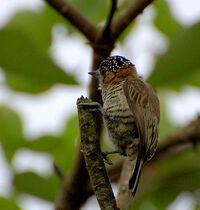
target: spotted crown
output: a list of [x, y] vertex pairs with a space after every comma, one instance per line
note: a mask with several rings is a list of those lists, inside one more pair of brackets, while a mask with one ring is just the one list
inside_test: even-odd
[[100, 67], [99, 65], [100, 72], [102, 75], [106, 73], [105, 72], [109, 71], [110, 72], [117, 72], [118, 69], [123, 69], [127, 68], [131, 66], [134, 66], [129, 60], [124, 57], [120, 56], [113, 56], [109, 57], [101, 62]]

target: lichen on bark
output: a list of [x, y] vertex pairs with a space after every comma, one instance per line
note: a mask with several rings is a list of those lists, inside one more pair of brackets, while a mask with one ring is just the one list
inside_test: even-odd
[[79, 104], [84, 103], [92, 103], [92, 101], [86, 98], [82, 97], [77, 100], [78, 112], [79, 122], [81, 141], [81, 149], [83, 153], [86, 165], [89, 175], [92, 187], [98, 201], [100, 208], [104, 210], [118, 210], [117, 205], [108, 176], [106, 170], [98, 139], [97, 125], [96, 120], [96, 112]]

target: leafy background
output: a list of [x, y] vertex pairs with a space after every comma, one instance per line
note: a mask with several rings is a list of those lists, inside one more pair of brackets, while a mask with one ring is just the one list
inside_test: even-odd
[[[53, 160], [63, 171], [68, 171], [72, 166], [77, 143], [78, 127], [75, 102], [77, 97], [87, 94], [87, 86], [89, 79], [87, 74], [91, 65], [91, 50], [82, 36], [66, 21], [53, 10], [38, 0], [34, 6], [26, 4], [26, 8], [17, 12], [8, 12], [2, 15], [9, 15], [10, 19], [1, 23], [0, 34], [0, 95], [0, 129], [1, 163], [0, 200], [0, 209], [12, 210], [17, 209], [51, 209], [59, 189], [59, 181], [52, 169]], [[176, 7], [169, 1], [155, 1], [134, 23], [130, 25], [120, 38], [117, 47], [112, 54], [120, 54], [132, 59], [141, 74], [151, 83], [158, 93], [161, 101], [161, 114], [160, 137], [164, 137], [174, 132], [181, 125], [187, 124], [200, 109], [200, 100], [193, 97], [199, 97], [200, 77], [200, 15], [188, 22], [186, 13], [178, 17]], [[134, 209], [178, 209], [179, 205], [183, 209], [198, 209], [199, 205], [200, 172], [198, 152], [189, 151], [158, 163], [157, 170], [164, 175], [152, 181], [152, 185], [143, 198], [137, 200]], [[108, 12], [109, 5], [108, 1], [97, 0], [73, 1], [69, 1], [95, 24], [102, 24]], [[175, 115], [176, 120], [171, 116], [177, 111], [175, 103], [169, 105], [172, 98], [177, 98], [185, 102], [191, 99], [185, 106], [179, 103], [178, 115]], [[125, 7], [129, 1], [122, 1], [119, 11]], [[199, 3], [192, 1], [193, 6], [191, 11], [195, 11]], [[179, 7], [182, 3], [177, 1], [175, 6]], [[27, 195], [30, 199], [27, 204]], [[35, 201], [35, 206], [30, 204]], [[84, 209], [89, 209], [90, 204]], [[21, 2], [16, 0], [14, 4]]]

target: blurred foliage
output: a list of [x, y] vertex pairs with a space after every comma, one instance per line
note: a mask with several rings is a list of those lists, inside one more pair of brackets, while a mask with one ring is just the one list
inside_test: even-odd
[[20, 209], [15, 202], [6, 198], [0, 197], [0, 209], [5, 210], [20, 210]]
[[38, 46], [39, 50], [44, 50], [44, 52], [46, 52], [50, 46], [52, 42], [52, 33], [51, 35], [52, 28], [57, 22], [61, 23], [65, 23], [64, 19], [54, 10], [49, 7], [46, 7], [39, 12], [23, 11], [16, 14], [15, 14], [8, 24], [5, 26], [3, 30], [8, 29], [12, 30], [16, 30], [20, 32], [23, 32], [34, 44]]
[[158, 59], [154, 71], [151, 75], [148, 80], [154, 87], [165, 87], [173, 89], [178, 90], [184, 85], [200, 86], [199, 68], [200, 66], [200, 49], [199, 45], [200, 29], [200, 22], [191, 27], [183, 29], [172, 38], [171, 37], [168, 50], [162, 55]]
[[[77, 116], [74, 116], [67, 121], [66, 128], [63, 133], [59, 137], [51, 136], [44, 136], [34, 140], [25, 139], [23, 135], [22, 129], [22, 125], [21, 120], [17, 113], [10, 109], [6, 107], [0, 107], [0, 137], [3, 149], [8, 162], [11, 164], [15, 154], [20, 149], [24, 148], [29, 149], [32, 151], [44, 152], [50, 154], [53, 158], [54, 161], [62, 170], [67, 171], [72, 167], [76, 147], [75, 143], [78, 133], [78, 121]], [[50, 201], [54, 201], [59, 188], [59, 181], [58, 177], [54, 174], [47, 177], [42, 177], [33, 172], [27, 172], [23, 173], [14, 175], [13, 185], [15, 188], [16, 193], [27, 193]], [[4, 201], [2, 201], [2, 205], [4, 205]], [[7, 199], [5, 204], [7, 206]], [[52, 165], [53, 168], [53, 162]], [[1, 202], [0, 205], [1, 208]]]
[[35, 13], [28, 11], [24, 11], [15, 15], [5, 27], [0, 30], [0, 41], [1, 45], [0, 52], [0, 66], [4, 69], [6, 76], [6, 83], [13, 89], [18, 91], [22, 91], [32, 93], [39, 93], [47, 90], [54, 85], [58, 83], [67, 84], [77, 84], [73, 76], [69, 75], [62, 69], [55, 64], [48, 54], [48, 50], [52, 42], [52, 33], [51, 35], [52, 27], [58, 22], [64, 22], [63, 18], [54, 11], [48, 7], [42, 11], [43, 12]]
[[109, 1], [105, 0], [96, 0], [94, 4], [94, 1], [92, 0], [84, 0], [84, 2], [83, 2], [79, 0], [68, 0], [72, 5], [86, 17], [94, 24], [99, 24], [103, 21], [104, 21], [109, 11]]
[[[200, 169], [198, 161], [200, 161], [200, 157], [198, 153], [194, 153], [194, 150], [189, 151], [185, 152], [172, 157], [170, 159], [166, 159], [159, 162], [152, 170], [154, 170], [154, 175], [150, 183], [145, 183], [145, 186], [147, 186], [140, 197], [136, 197], [136, 199], [134, 203], [130, 209], [140, 209], [144, 203], [152, 203], [155, 210], [165, 210], [169, 204], [175, 200], [175, 199], [181, 192], [188, 191], [194, 192], [195, 190], [200, 188], [200, 181], [199, 183], [200, 175]], [[148, 182], [147, 174], [143, 174], [141, 178], [143, 182]]]
[[[73, 85], [77, 84], [74, 76], [67, 73], [61, 68], [55, 64], [50, 56], [48, 51], [52, 43], [52, 29], [56, 24], [61, 23], [67, 28], [68, 33], [77, 33], [78, 31], [53, 9], [48, 6], [43, 6], [38, 12], [24, 11], [18, 13], [11, 19], [7, 25], [0, 29], [0, 66], [4, 71], [6, 79], [4, 86], [8, 86], [14, 91], [30, 93], [40, 93], [44, 91], [48, 91], [55, 84]], [[35, 172], [30, 172], [16, 173], [13, 167], [13, 161], [15, 157], [15, 153], [23, 149], [49, 154], [60, 168], [64, 171], [69, 171], [73, 164], [78, 136], [78, 123], [77, 116], [71, 117], [66, 123], [64, 131], [58, 136], [47, 135], [31, 140], [24, 136], [22, 122], [20, 116], [13, 110], [4, 104], [0, 108], [0, 140], [4, 155], [13, 175], [13, 193], [7, 198], [0, 197], [0, 209], [13, 210], [20, 209], [17, 205], [17, 199], [23, 192], [53, 202], [59, 189], [59, 181], [53, 172], [46, 177], [42, 177]], [[177, 128], [169, 121], [166, 106], [167, 97], [172, 90], [180, 91], [183, 86], [188, 85], [200, 87], [200, 49], [199, 45], [200, 29], [200, 22], [187, 28], [180, 25], [171, 14], [167, 2], [159, 0], [152, 3], [156, 14], [153, 22], [156, 29], [165, 35], [169, 43], [168, 49], [162, 54], [156, 57], [155, 66], [148, 80], [156, 89], [160, 97], [161, 109], [161, 120], [159, 132], [161, 138], [173, 133]], [[143, 179], [146, 187], [141, 197], [136, 199], [134, 205], [134, 209], [156, 209], [161, 210], [166, 208], [176, 197], [180, 193], [187, 190], [194, 191], [200, 188], [199, 183], [200, 175], [198, 163], [200, 157], [192, 150], [181, 154], [161, 161], [155, 166], [154, 171], [155, 177], [151, 179]], [[69, 0], [69, 2], [92, 22], [97, 25], [105, 23], [106, 17], [109, 11], [110, 2], [106, 0], [87, 0], [83, 1], [75, 0]], [[124, 40], [135, 25], [135, 20], [119, 38], [120, 43]], [[116, 13], [115, 17], [131, 2], [128, 0], [120, 4], [120, 7]]]
[[18, 115], [12, 110], [6, 107], [0, 107], [0, 136], [2, 147], [3, 145], [4, 152], [8, 162], [10, 163], [17, 149], [19, 149], [21, 146], [22, 142], [24, 142], [24, 138], [22, 132], [22, 124]]
[[45, 178], [40, 176], [35, 173], [31, 172], [25, 172], [27, 173], [16, 174], [14, 178], [13, 184], [16, 190], [21, 193], [27, 193], [31, 195], [39, 197], [46, 200], [51, 201], [53, 202], [56, 198], [56, 196], [58, 192], [59, 186], [59, 182], [58, 177], [55, 177], [55, 175], [50, 177], [45, 177]]
[[156, 16], [154, 20], [154, 23], [157, 29], [158, 29], [167, 36], [170, 37], [174, 36], [177, 32], [178, 31], [182, 29], [183, 27], [173, 18], [169, 9], [169, 7], [166, 1], [161, 1], [161, 0], [159, 1], [154, 1], [153, 4], [154, 8], [155, 6], [156, 12]]
[[30, 140], [25, 138], [22, 131], [22, 123], [20, 118], [16, 112], [7, 107], [0, 107], [0, 137], [3, 149], [4, 149], [5, 155], [9, 164], [12, 161], [16, 151], [22, 148], [26, 148], [35, 151], [42, 152], [46, 152], [52, 155], [56, 164], [57, 164], [64, 169], [67, 170], [71, 167], [73, 160], [76, 145], [75, 144], [75, 140], [78, 135], [78, 121], [77, 116], [73, 116], [73, 117], [69, 119], [66, 125], [66, 129], [64, 131], [61, 135], [57, 137], [53, 136], [43, 136], [38, 139]]
[[76, 83], [73, 77], [68, 75], [57, 66], [53, 62], [48, 55], [41, 50], [28, 36], [21, 31], [13, 29], [5, 29], [0, 32], [0, 41], [1, 45], [0, 52], [0, 66], [5, 70], [6, 76], [6, 83], [14, 89], [19, 91], [23, 91], [33, 93], [38, 93], [42, 91], [48, 90], [51, 86], [57, 83], [70, 84], [76, 84]]
[[160, 105], [160, 119], [161, 119], [159, 127], [159, 138], [162, 139], [162, 138], [168, 136], [166, 135], [170, 135], [175, 131], [176, 127], [176, 126], [171, 123], [168, 117], [168, 113], [166, 107], [166, 103], [167, 97], [169, 93], [170, 92], [163, 89], [159, 89], [159, 93], [158, 91], [157, 93], [159, 97]]

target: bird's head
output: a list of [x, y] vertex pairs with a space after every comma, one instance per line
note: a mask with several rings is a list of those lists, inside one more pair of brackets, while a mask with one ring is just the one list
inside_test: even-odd
[[116, 83], [121, 82], [121, 81], [133, 78], [137, 78], [138, 76], [135, 67], [129, 60], [124, 57], [120, 56], [112, 56], [107, 58], [101, 62], [98, 70], [91, 72], [88, 73], [96, 77], [100, 80], [100, 86], [105, 89], [109, 86]]

